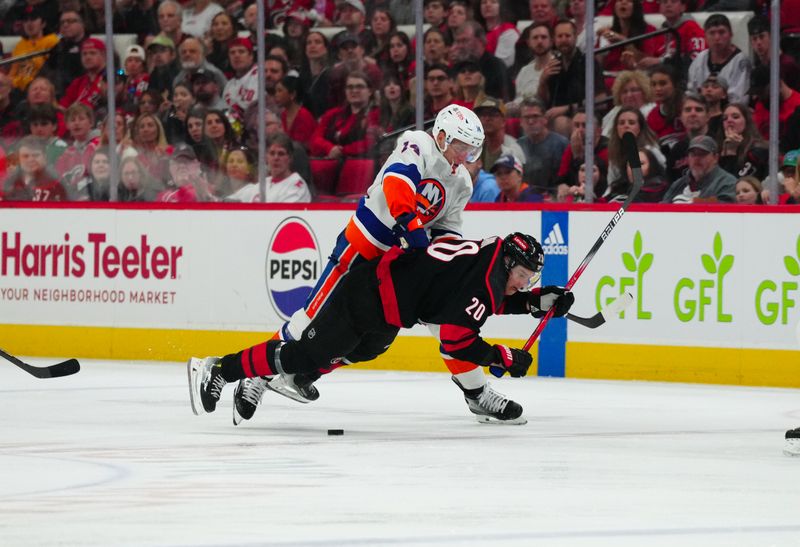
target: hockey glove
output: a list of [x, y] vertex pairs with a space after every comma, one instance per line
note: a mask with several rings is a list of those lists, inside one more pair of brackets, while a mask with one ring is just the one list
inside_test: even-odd
[[529, 301], [532, 315], [537, 318], [543, 317], [550, 308], [555, 307], [553, 317], [562, 317], [567, 314], [574, 302], [574, 294], [562, 287], [554, 286], [543, 286], [537, 291], [531, 292]]
[[401, 215], [396, 218], [397, 222], [393, 227], [392, 231], [395, 236], [399, 240], [401, 248], [406, 251], [428, 247], [430, 242], [424, 228], [421, 220], [412, 211]]
[[528, 352], [521, 349], [511, 348], [504, 345], [495, 345], [493, 348], [495, 352], [495, 362], [489, 367], [492, 374], [497, 377], [502, 377], [507, 371], [513, 378], [524, 377], [527, 373], [529, 368], [532, 363], [532, 356]]

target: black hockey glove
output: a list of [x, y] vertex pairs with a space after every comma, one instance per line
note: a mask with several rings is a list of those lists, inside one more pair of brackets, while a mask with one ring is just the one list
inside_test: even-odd
[[489, 367], [491, 373], [498, 378], [503, 376], [507, 371], [513, 378], [524, 377], [527, 373], [529, 368], [532, 363], [532, 356], [528, 352], [521, 349], [511, 348], [504, 345], [495, 345], [493, 348], [495, 352], [495, 362]]
[[430, 242], [421, 220], [412, 211], [401, 215], [396, 218], [397, 222], [392, 229], [393, 234], [398, 238], [401, 248], [406, 251], [425, 248], [429, 246]]
[[540, 289], [531, 291], [529, 301], [532, 315], [537, 318], [543, 317], [550, 308], [555, 306], [553, 317], [561, 317], [567, 314], [574, 302], [574, 294], [562, 287], [554, 286], [543, 286]]

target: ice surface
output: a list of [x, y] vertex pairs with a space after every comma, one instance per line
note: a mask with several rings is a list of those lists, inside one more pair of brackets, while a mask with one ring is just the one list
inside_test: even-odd
[[[35, 379], [8, 363], [0, 362], [0, 545], [7, 546], [60, 545], [100, 546], [119, 545], [435, 545], [800, 545], [800, 459], [781, 455], [784, 430], [800, 425], [800, 390], [530, 378], [495, 380], [495, 387], [523, 404], [530, 423], [524, 426], [492, 426], [475, 423], [448, 375], [340, 370], [320, 381], [321, 400], [305, 406], [268, 392], [254, 419], [236, 428], [231, 423], [232, 386], [227, 386], [217, 413], [196, 418], [190, 410], [184, 364], [84, 361], [81, 373], [62, 379]], [[332, 428], [344, 428], [344, 436], [327, 436]], [[59, 360], [28, 360], [35, 365]]]

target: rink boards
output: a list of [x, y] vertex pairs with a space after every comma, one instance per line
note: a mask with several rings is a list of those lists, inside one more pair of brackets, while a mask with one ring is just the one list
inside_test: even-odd
[[[353, 206], [313, 206], [218, 206], [214, 208], [6, 207], [0, 209], [0, 346], [20, 355], [54, 355], [122, 359], [184, 360], [187, 356], [227, 353], [269, 337], [306, 298]], [[551, 322], [536, 349], [539, 375], [591, 378], [658, 380], [800, 387], [800, 363], [796, 330], [800, 315], [800, 224], [794, 208], [771, 207], [756, 214], [735, 206], [669, 208], [659, 206], [630, 210], [613, 231], [575, 286], [574, 313], [588, 317], [621, 292], [632, 292], [636, 302], [621, 316], [593, 331], [561, 319]], [[563, 285], [616, 212], [613, 206], [602, 210], [481, 206], [464, 213], [465, 236], [475, 238], [523, 230], [539, 238], [547, 252], [543, 282]], [[389, 353], [370, 366], [400, 370], [441, 371], [436, 342], [422, 328], [403, 333]], [[527, 317], [491, 317], [484, 328], [485, 338], [521, 345], [534, 329], [537, 320]]]

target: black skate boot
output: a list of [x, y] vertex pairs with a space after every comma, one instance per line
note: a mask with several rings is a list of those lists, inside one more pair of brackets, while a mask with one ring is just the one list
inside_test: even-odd
[[463, 392], [469, 409], [475, 415], [478, 422], [483, 423], [493, 423], [511, 425], [522, 425], [527, 423], [527, 419], [522, 416], [523, 409], [519, 404], [494, 391], [488, 381], [482, 388], [470, 389], [464, 388], [456, 377], [451, 378]]
[[242, 421], [251, 419], [267, 388], [268, 378], [260, 377], [246, 378], [239, 381], [234, 392], [233, 419], [234, 425], [239, 425]]
[[187, 364], [187, 369], [192, 409], [195, 415], [214, 412], [221, 395], [222, 388], [226, 385], [226, 381], [222, 376], [220, 361], [220, 357], [208, 357], [204, 359], [190, 358]]
[[788, 430], [785, 435], [785, 443], [783, 451], [785, 455], [790, 456], [800, 456], [800, 427], [792, 430]]

